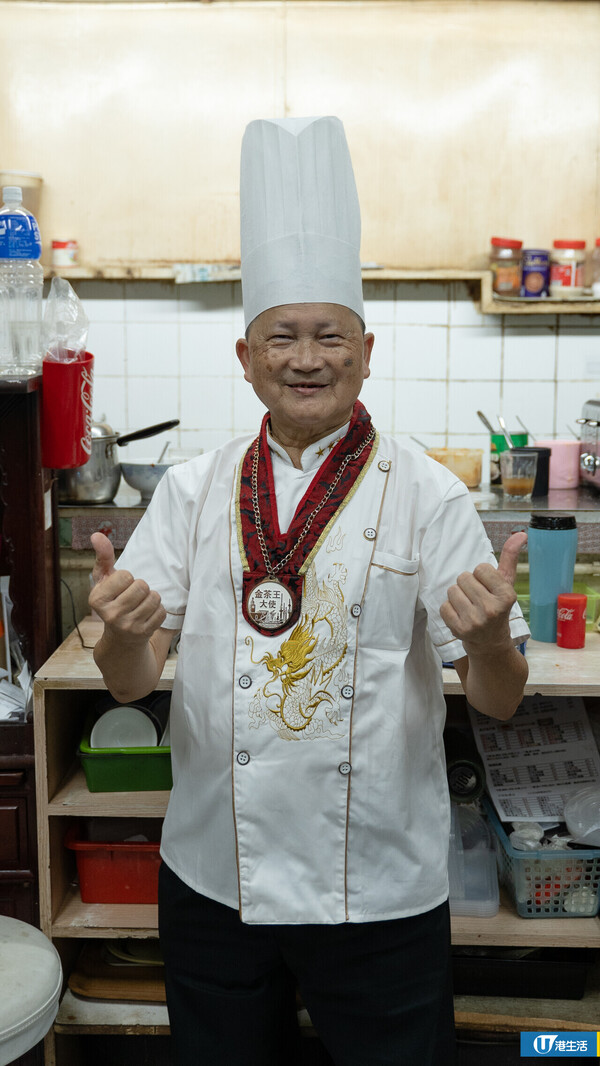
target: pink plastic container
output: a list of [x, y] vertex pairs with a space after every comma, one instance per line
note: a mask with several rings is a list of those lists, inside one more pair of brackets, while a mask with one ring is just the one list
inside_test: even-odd
[[549, 467], [549, 489], [570, 489], [578, 487], [580, 480], [580, 467], [579, 462], [580, 458], [581, 442], [575, 439], [555, 440], [536, 440], [536, 445], [551, 448]]

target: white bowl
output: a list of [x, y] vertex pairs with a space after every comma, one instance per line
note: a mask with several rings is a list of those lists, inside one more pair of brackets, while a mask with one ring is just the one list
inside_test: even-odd
[[159, 464], [151, 461], [139, 460], [138, 461], [126, 462], [121, 462], [121, 471], [124, 479], [129, 486], [141, 492], [142, 502], [149, 502], [158, 483], [167, 470], [174, 463], [168, 462]]
[[564, 817], [569, 832], [575, 841], [600, 848], [600, 788], [597, 784], [585, 787], [574, 795], [564, 804]]
[[156, 726], [150, 717], [138, 707], [125, 705], [120, 705], [108, 710], [98, 718], [92, 729], [90, 736], [90, 748], [156, 747], [158, 743], [158, 736]]

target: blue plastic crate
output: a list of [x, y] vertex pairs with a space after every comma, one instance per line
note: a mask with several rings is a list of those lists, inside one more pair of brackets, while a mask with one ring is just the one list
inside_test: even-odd
[[498, 842], [497, 855], [500, 883], [506, 887], [519, 915], [523, 917], [549, 918], [566, 917], [590, 917], [596, 915], [600, 908], [600, 849], [586, 849], [561, 851], [545, 849], [524, 852], [513, 848], [491, 802], [485, 797], [483, 802], [490, 824]]

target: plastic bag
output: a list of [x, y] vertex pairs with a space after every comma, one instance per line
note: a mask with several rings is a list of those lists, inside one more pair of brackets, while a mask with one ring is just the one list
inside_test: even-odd
[[81, 360], [86, 352], [89, 325], [89, 321], [83, 309], [83, 305], [67, 280], [55, 276], [52, 280], [45, 308], [42, 325], [42, 342], [46, 360], [64, 362], [72, 362]]

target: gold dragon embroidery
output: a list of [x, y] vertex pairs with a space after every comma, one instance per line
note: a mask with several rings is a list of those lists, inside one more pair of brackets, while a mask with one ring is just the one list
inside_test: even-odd
[[245, 642], [251, 646], [251, 661], [266, 667], [271, 677], [256, 693], [250, 705], [251, 724], [257, 728], [267, 720], [283, 739], [300, 739], [319, 736], [340, 736], [344, 734], [334, 730], [341, 724], [340, 689], [347, 681], [342, 664], [347, 650], [347, 613], [341, 586], [346, 580], [346, 568], [340, 563], [335, 563], [326, 580], [318, 584], [314, 563], [305, 575], [302, 616], [288, 637], [283, 640], [275, 656], [268, 652], [259, 659], [254, 659], [254, 639], [248, 635]]

